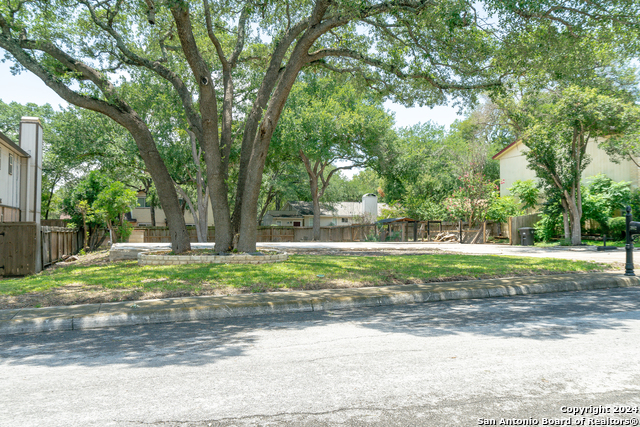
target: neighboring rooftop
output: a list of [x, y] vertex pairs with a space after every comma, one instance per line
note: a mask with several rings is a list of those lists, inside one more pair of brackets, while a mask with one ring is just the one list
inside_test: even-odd
[[[321, 216], [333, 216], [342, 217], [363, 215], [362, 202], [342, 202], [340, 203], [335, 203], [331, 204], [327, 203], [321, 203]], [[302, 215], [313, 215], [313, 202], [308, 202], [297, 201], [288, 203], [290, 210], [294, 210], [298, 212]], [[378, 216], [382, 214], [382, 209], [388, 209], [388, 205], [383, 203], [377, 203]]]
[[0, 133], [0, 142], [12, 149], [16, 151], [21, 155], [25, 157], [31, 157], [27, 152], [23, 150], [20, 146], [11, 140], [11, 139], [1, 132]]

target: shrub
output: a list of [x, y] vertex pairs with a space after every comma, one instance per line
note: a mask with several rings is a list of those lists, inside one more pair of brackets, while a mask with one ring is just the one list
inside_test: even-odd
[[561, 232], [562, 220], [562, 216], [555, 216], [543, 214], [541, 220], [534, 224], [534, 230], [535, 228], [534, 237], [535, 241], [540, 241], [549, 242], [553, 238], [557, 237]]
[[133, 225], [127, 221], [123, 221], [123, 223], [115, 227], [117, 238], [119, 242], [123, 243], [127, 242], [134, 229]]
[[623, 215], [623, 217], [617, 217], [608, 219], [608, 226], [611, 237], [618, 240], [621, 239], [626, 228], [626, 219]]
[[534, 180], [524, 180], [526, 181], [519, 180], [515, 181], [509, 189], [510, 193], [519, 198], [522, 203], [522, 209], [526, 211], [526, 210], [535, 208], [538, 202], [539, 195], [539, 191]]
[[492, 202], [487, 213], [487, 219], [493, 221], [501, 223], [506, 223], [509, 217], [518, 216], [522, 214], [522, 212], [519, 208], [519, 204], [514, 197], [508, 196], [502, 197], [495, 197]]

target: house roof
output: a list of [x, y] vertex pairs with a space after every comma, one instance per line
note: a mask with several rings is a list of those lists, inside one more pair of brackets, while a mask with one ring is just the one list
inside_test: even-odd
[[9, 148], [15, 151], [20, 155], [24, 157], [32, 157], [18, 145], [11, 140], [11, 139], [1, 132], [0, 133], [0, 142], [1, 142]]
[[516, 140], [510, 144], [493, 156], [492, 159], [498, 159], [504, 154], [512, 148], [515, 147], [518, 142], [520, 142], [519, 138], [518, 140]]
[[398, 218], [392, 218], [384, 219], [377, 221], [377, 223], [382, 224], [392, 223], [401, 222], [414, 222], [418, 221], [407, 217], [400, 217]]
[[293, 214], [279, 213], [275, 213], [277, 214], [271, 213], [273, 214], [269, 214], [274, 218], [278, 218], [297, 219], [302, 219], [303, 216], [298, 214]]
[[[296, 202], [289, 202], [289, 205], [292, 210], [299, 212], [300, 215], [313, 215], [313, 202], [308, 202], [298, 201]], [[321, 215], [336, 215], [336, 211], [334, 209], [331, 205], [324, 203], [320, 204]]]
[[[323, 216], [350, 217], [361, 215], [363, 214], [362, 207], [362, 202], [342, 202], [340, 203], [321, 203], [320, 206], [321, 210], [320, 215]], [[290, 209], [298, 211], [302, 215], [313, 215], [313, 202], [306, 202], [298, 201], [296, 202], [289, 202]], [[377, 214], [380, 215], [383, 208], [388, 208], [388, 205], [383, 203], [377, 203]]]

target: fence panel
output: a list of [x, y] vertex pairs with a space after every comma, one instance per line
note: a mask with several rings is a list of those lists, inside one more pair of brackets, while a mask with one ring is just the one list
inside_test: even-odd
[[82, 230], [77, 230], [65, 227], [49, 226], [41, 226], [42, 258], [42, 265], [44, 267], [61, 260], [67, 257], [78, 253], [83, 244]]
[[35, 222], [2, 222], [0, 225], [0, 276], [20, 276], [36, 273], [36, 264], [37, 226]]
[[518, 229], [525, 227], [532, 227], [541, 219], [541, 215], [538, 213], [531, 214], [517, 217], [510, 217], [508, 225], [509, 235], [509, 239], [510, 245], [520, 245], [521, 241]]
[[[257, 242], [292, 242], [309, 241], [313, 239], [313, 227], [259, 226], [257, 232]], [[321, 227], [321, 236], [320, 241], [362, 241], [366, 240], [367, 236], [376, 234], [376, 226], [372, 224], [366, 224], [362, 225], [353, 225], [341, 226]], [[171, 242], [169, 229], [165, 227], [146, 227], [135, 230], [145, 234], [143, 238], [145, 243], [167, 243]], [[187, 227], [191, 242], [197, 242], [197, 237], [195, 228]], [[215, 243], [215, 227], [209, 227], [208, 238], [208, 242]]]
[[0, 222], [20, 222], [20, 209], [11, 207], [5, 206], [0, 205]]

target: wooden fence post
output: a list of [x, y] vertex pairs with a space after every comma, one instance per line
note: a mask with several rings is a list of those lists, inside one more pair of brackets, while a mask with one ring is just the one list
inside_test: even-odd
[[485, 244], [486, 244], [486, 228], [487, 222], [485, 221], [483, 222], [482, 231], [482, 243]]

